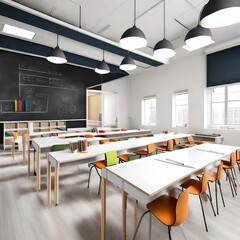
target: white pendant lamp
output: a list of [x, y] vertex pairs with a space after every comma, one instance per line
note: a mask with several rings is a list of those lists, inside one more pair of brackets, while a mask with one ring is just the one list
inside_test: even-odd
[[175, 56], [176, 52], [174, 50], [172, 43], [165, 38], [165, 0], [164, 1], [164, 36], [163, 40], [160, 41], [155, 45], [153, 53], [154, 57], [156, 57], [158, 59], [167, 59], [172, 57]]
[[231, 25], [240, 22], [240, 1], [238, 0], [209, 0], [209, 2], [204, 6], [200, 15], [200, 24], [202, 27], [209, 28], [216, 28]]
[[58, 43], [58, 34], [57, 36], [57, 46], [49, 52], [48, 56], [45, 58], [50, 62], [51, 62], [55, 64], [63, 64], [67, 62], [66, 56], [65, 55], [63, 51], [59, 48]]
[[190, 30], [187, 34], [185, 38], [185, 41], [186, 45], [182, 47], [189, 51], [191, 51], [204, 47], [213, 43], [215, 42], [212, 39], [212, 35], [210, 29], [201, 27], [199, 24], [198, 26]]
[[119, 68], [122, 70], [126, 71], [130, 71], [136, 69], [136, 66], [134, 60], [129, 56], [129, 52], [128, 54], [122, 61]]
[[95, 67], [95, 72], [99, 74], [108, 74], [110, 71], [110, 69], [107, 63], [105, 62], [104, 57], [104, 49], [103, 52], [103, 59], [99, 64], [97, 67], [96, 69]]
[[119, 43], [122, 48], [128, 49], [128, 50], [141, 48], [147, 46], [147, 43], [145, 35], [142, 31], [142, 30], [136, 27], [136, 0], [134, 0], [134, 25], [133, 27], [126, 30], [123, 34], [121, 38]]

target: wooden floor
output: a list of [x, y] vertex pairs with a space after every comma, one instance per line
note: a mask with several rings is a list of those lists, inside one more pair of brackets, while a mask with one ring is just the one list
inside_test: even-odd
[[[88, 165], [61, 169], [60, 174], [60, 206], [47, 205], [46, 180], [46, 159], [42, 161], [43, 168], [42, 189], [38, 194], [35, 190], [35, 176], [27, 177], [27, 167], [21, 164], [21, 154], [17, 152], [14, 160], [11, 159], [10, 152], [5, 152], [1, 150], [0, 153], [0, 239], [3, 240], [56, 240], [94, 240], [100, 239], [100, 196], [97, 195], [99, 179], [94, 171], [93, 171], [90, 189], [87, 189]], [[199, 201], [197, 196], [190, 196], [189, 213], [188, 218], [183, 225], [172, 229], [172, 238], [176, 240], [181, 240], [185, 239], [192, 240], [240, 240], [240, 197], [232, 197], [224, 174], [224, 178], [222, 182], [226, 205], [224, 209], [220, 201], [220, 215], [216, 217], [213, 216], [209, 202], [204, 203], [209, 230], [208, 233], [205, 231]], [[121, 239], [121, 192], [109, 183], [107, 185], [107, 239], [116, 240]], [[167, 228], [153, 218], [152, 239], [159, 239], [163, 240], [168, 239]], [[130, 198], [128, 202], [127, 233], [127, 239], [132, 239], [133, 233], [133, 202]], [[146, 216], [141, 225], [138, 239], [148, 239], [148, 216]], [[144, 206], [140, 206], [138, 216], [145, 210]]]

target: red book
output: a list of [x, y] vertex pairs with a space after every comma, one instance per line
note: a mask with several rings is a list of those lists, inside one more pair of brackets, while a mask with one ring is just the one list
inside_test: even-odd
[[22, 99], [18, 99], [18, 112], [22, 112], [23, 110], [23, 108]]
[[88, 141], [86, 140], [84, 140], [84, 151], [88, 150], [87, 149], [87, 145]]

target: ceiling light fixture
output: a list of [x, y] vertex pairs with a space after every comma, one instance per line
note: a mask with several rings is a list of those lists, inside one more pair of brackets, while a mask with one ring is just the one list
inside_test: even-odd
[[204, 47], [213, 43], [215, 42], [212, 39], [212, 35], [210, 29], [206, 28], [201, 27], [203, 26], [198, 25], [198, 26], [190, 30], [187, 34], [185, 38], [185, 41], [186, 45], [182, 47], [189, 51], [193, 51], [200, 48]]
[[134, 0], [134, 25], [133, 27], [126, 30], [123, 34], [120, 40], [120, 46], [124, 48], [129, 50], [132, 49], [136, 49], [141, 48], [147, 46], [147, 43], [145, 35], [142, 30], [136, 27], [136, 0]]
[[158, 59], [167, 59], [172, 57], [175, 56], [176, 52], [174, 50], [172, 43], [170, 41], [166, 40], [165, 35], [165, 0], [164, 1], [164, 36], [163, 40], [160, 41], [155, 45], [153, 53], [154, 57], [156, 57]]
[[122, 61], [119, 68], [122, 70], [126, 71], [130, 71], [136, 69], [136, 66], [134, 61], [130, 56], [128, 51], [128, 54]]
[[55, 64], [63, 64], [67, 62], [66, 56], [65, 55], [63, 51], [59, 48], [58, 43], [58, 34], [57, 36], [57, 46], [49, 52], [48, 56], [45, 58], [50, 62], [51, 62]]
[[99, 64], [97, 68], [95, 68], [95, 72], [99, 74], [108, 74], [110, 71], [110, 69], [107, 63], [105, 62], [104, 57], [104, 49], [103, 51], [103, 59]]
[[5, 33], [13, 35], [24, 38], [29, 39], [33, 39], [33, 38], [35, 35], [35, 33], [31, 31], [30, 31], [17, 27], [6, 24], [5, 23], [2, 31]]
[[216, 28], [231, 25], [240, 22], [240, 1], [238, 0], [210, 0], [203, 8], [201, 13], [200, 16], [200, 25], [207, 28]]

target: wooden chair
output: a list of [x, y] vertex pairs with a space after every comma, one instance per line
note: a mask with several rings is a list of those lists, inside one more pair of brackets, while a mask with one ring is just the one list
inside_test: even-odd
[[187, 139], [189, 141], [185, 142], [183, 142], [181, 143], [187, 147], [190, 147], [202, 144], [204, 142], [198, 141], [194, 141], [192, 136], [188, 136]]
[[203, 218], [206, 230], [208, 233], [208, 229], [207, 224], [203, 207], [201, 196], [202, 193], [206, 193], [207, 196], [211, 204], [212, 209], [215, 217], [216, 215], [212, 202], [212, 200], [206, 192], [208, 187], [208, 183], [209, 171], [205, 171], [203, 175], [202, 176], [202, 181], [197, 180], [193, 179], [191, 179], [181, 185], [183, 187], [181, 188], [189, 189], [189, 193], [194, 195], [198, 195], [199, 197], [199, 201], [200, 201]]
[[148, 144], [147, 146], [147, 150], [140, 150], [133, 152], [136, 154], [140, 156], [140, 158], [145, 155], [146, 157], [150, 155], [156, 151], [156, 147], [155, 144]]
[[[232, 193], [233, 198], [234, 196], [234, 192], [236, 196], [237, 195], [237, 191], [236, 176], [235, 169], [234, 169], [236, 162], [236, 152], [232, 152], [230, 155], [230, 161], [224, 160], [222, 160], [223, 165], [223, 169], [225, 172], [227, 176]], [[235, 173], [235, 178], [234, 176]]]
[[101, 176], [98, 170], [99, 168], [100, 170], [108, 166], [116, 165], [118, 160], [117, 156], [117, 152], [115, 151], [110, 151], [105, 153], [105, 160], [101, 160], [94, 162], [92, 162], [89, 164], [90, 168], [89, 172], [88, 185], [87, 187], [89, 188], [91, 175], [92, 170], [94, 167], [100, 179], [99, 183], [98, 196], [100, 192], [101, 180]]
[[[171, 240], [171, 227], [173, 226], [177, 226], [183, 223], [187, 217], [188, 215], [188, 207], [189, 191], [187, 188], [186, 190], [180, 193], [178, 199], [175, 198], [167, 195], [163, 195], [158, 198], [147, 204], [147, 209], [149, 210], [145, 212], [141, 217], [136, 229], [133, 239], [136, 239], [137, 233], [140, 226], [142, 220], [145, 215], [146, 214], [150, 212], [150, 228], [151, 226], [151, 216], [153, 215], [160, 221], [165, 225], [168, 226], [168, 230], [169, 240]], [[150, 240], [151, 236], [149, 236]]]
[[156, 154], [158, 151], [163, 152], [168, 151], [172, 151], [173, 147], [173, 140], [172, 139], [167, 141], [167, 145], [162, 145], [156, 146]]

